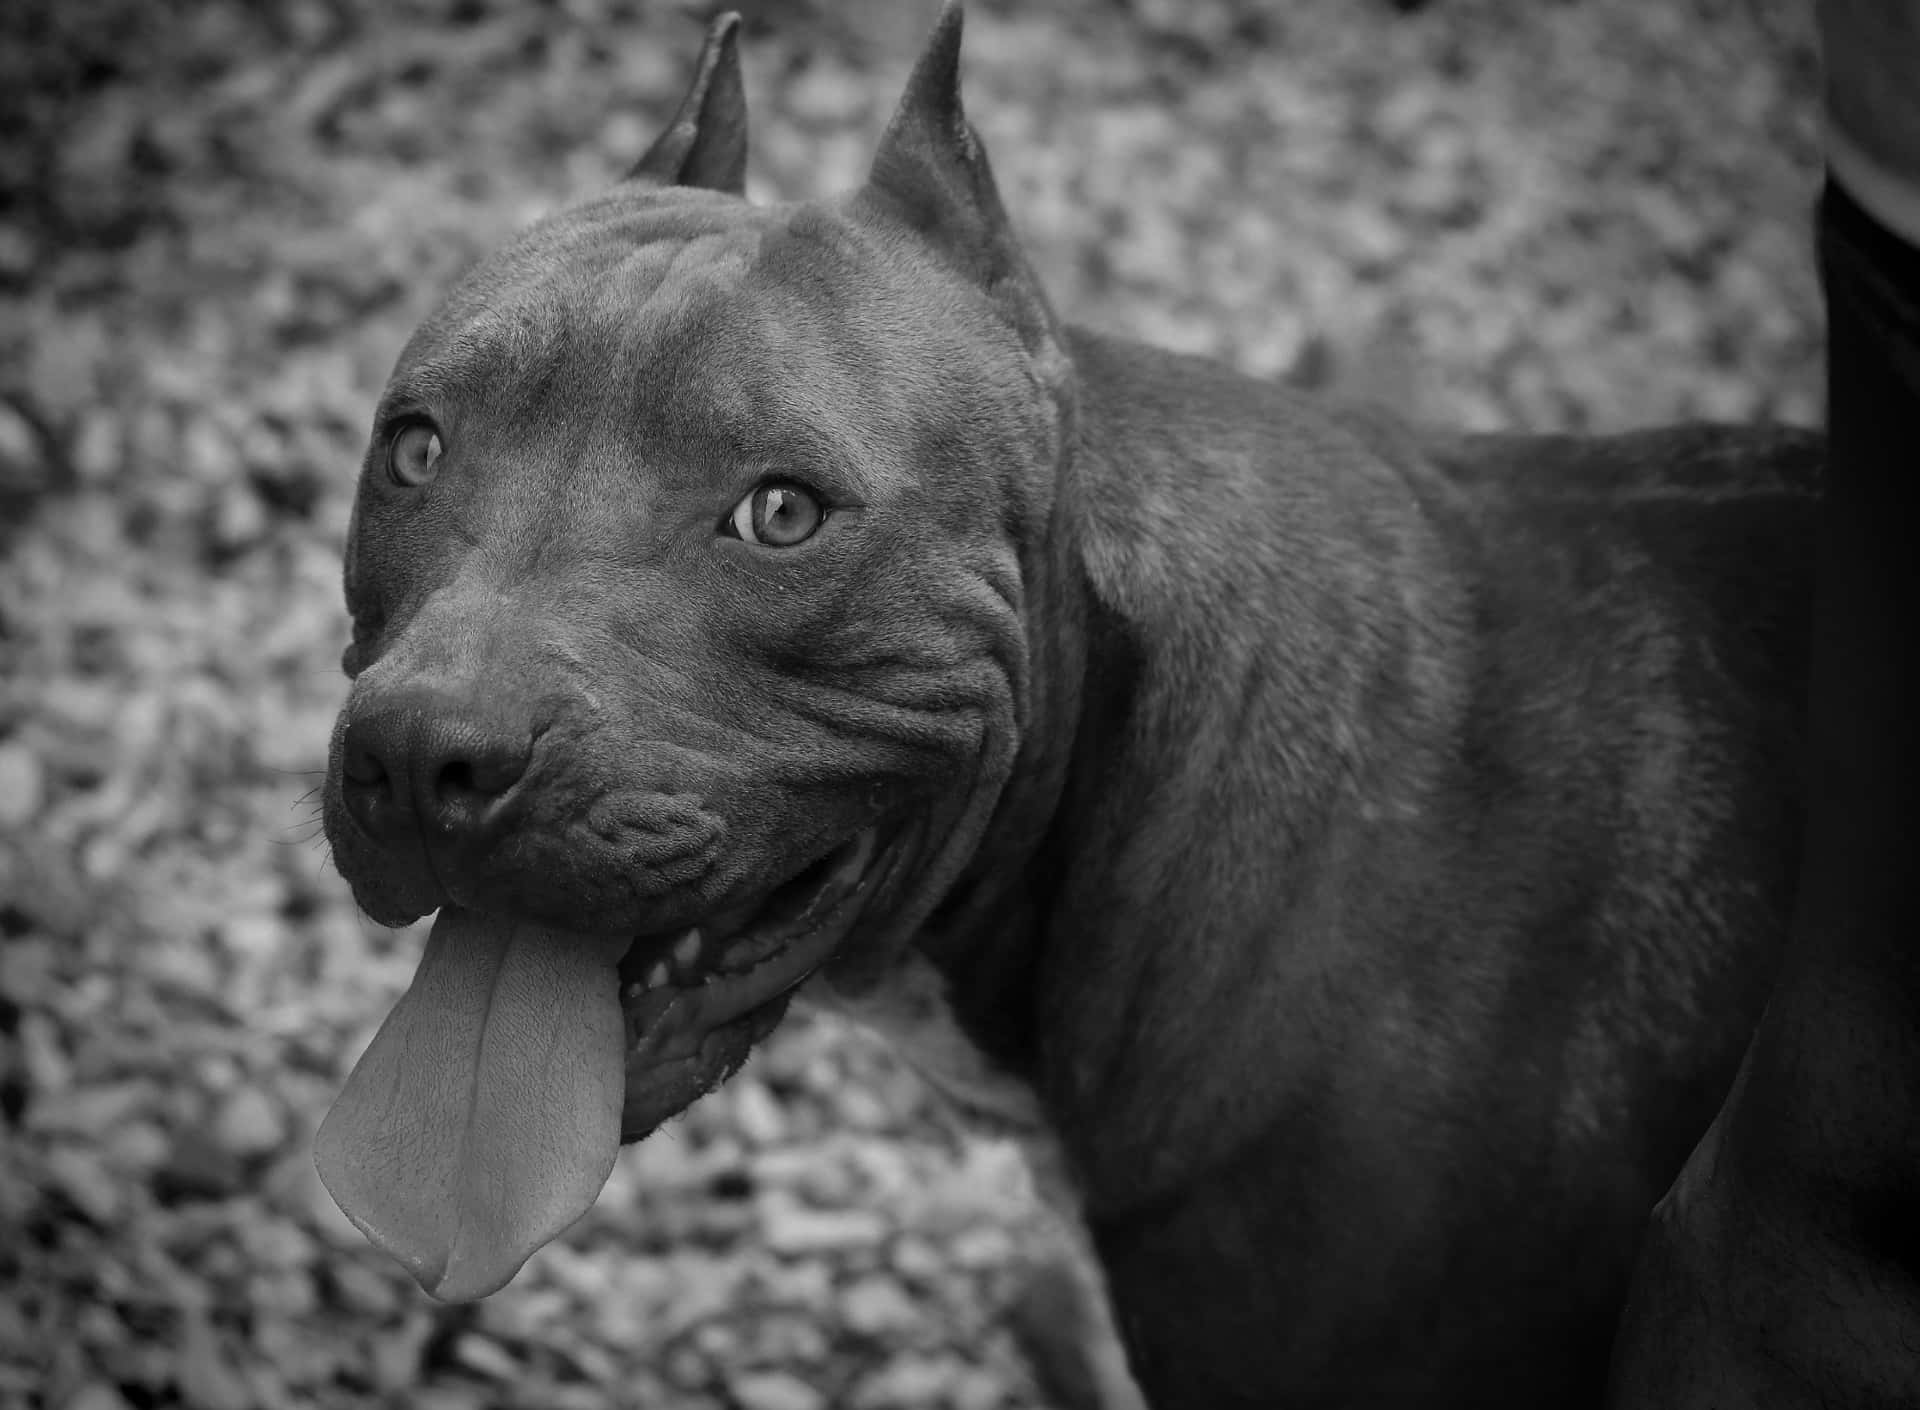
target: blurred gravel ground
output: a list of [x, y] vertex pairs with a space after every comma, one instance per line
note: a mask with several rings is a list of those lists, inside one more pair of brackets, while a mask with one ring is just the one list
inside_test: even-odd
[[[627, 1152], [596, 1212], [484, 1305], [440, 1310], [366, 1248], [317, 1188], [307, 1150], [314, 1122], [410, 971], [421, 936], [367, 926], [327, 865], [311, 795], [342, 686], [337, 563], [364, 425], [397, 347], [452, 271], [524, 220], [619, 173], [674, 105], [698, 40], [698, 21], [667, 2], [15, 0], [0, 9], [0, 1273], [0, 1408], [683, 1407], [1038, 1407], [1043, 1403], [1001, 1317], [1025, 1261], [1049, 1245], [1009, 1151], [962, 1143], [888, 1055], [824, 1020], [790, 1022], [740, 1078], [661, 1137]], [[1038, 266], [1071, 316], [1232, 360], [1252, 372], [1388, 396], [1415, 412], [1480, 427], [1604, 428], [1679, 416], [1817, 418], [1820, 315], [1807, 244], [1817, 173], [1810, 48], [1783, 4], [1442, 1], [1413, 19], [1363, 0], [1081, 0], [976, 6], [967, 34], [968, 100]], [[929, 13], [923, 4], [759, 4], [748, 63], [757, 195], [797, 196], [855, 183]]]

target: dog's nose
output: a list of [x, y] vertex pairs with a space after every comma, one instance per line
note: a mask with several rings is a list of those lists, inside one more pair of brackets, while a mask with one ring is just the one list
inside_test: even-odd
[[341, 785], [345, 804], [356, 821], [372, 836], [385, 838], [419, 827], [431, 840], [471, 844], [497, 829], [505, 802], [525, 774], [535, 734], [533, 722], [514, 709], [487, 702], [484, 697], [445, 688], [416, 686], [392, 691], [351, 711], [346, 728], [341, 763]]

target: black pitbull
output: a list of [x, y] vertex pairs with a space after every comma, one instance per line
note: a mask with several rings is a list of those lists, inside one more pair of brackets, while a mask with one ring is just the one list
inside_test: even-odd
[[746, 123], [731, 20], [716, 24], [681, 113], [626, 181], [539, 224], [470, 273], [406, 346], [377, 412], [346, 555], [353, 687], [331, 751], [326, 833], [362, 907], [387, 924], [442, 910], [415, 982], [357, 1069], [317, 1141], [321, 1173], [350, 1216], [442, 1298], [484, 1296], [591, 1203], [622, 1140], [639, 1139], [732, 1073], [800, 987], [894, 1027], [947, 1019], [918, 1052], [972, 1106], [1045, 1119], [1106, 1273], [1134, 1372], [1156, 1407], [1592, 1403], [1643, 1221], [1717, 1108], [1763, 999], [1791, 900], [1818, 438], [1785, 430], [1684, 428], [1597, 439], [1433, 434], [1058, 321], [1023, 260], [958, 95], [959, 12], [946, 9], [860, 191], [829, 202], [761, 207], [742, 199]]

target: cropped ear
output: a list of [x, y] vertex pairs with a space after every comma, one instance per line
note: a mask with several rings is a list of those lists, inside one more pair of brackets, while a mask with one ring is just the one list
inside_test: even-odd
[[630, 171], [626, 179], [666, 186], [699, 187], [743, 196], [747, 153], [747, 111], [737, 49], [738, 13], [725, 12], [710, 25], [691, 84], [671, 123]]
[[1052, 358], [1058, 353], [1051, 312], [1035, 277], [1031, 274], [1000, 199], [985, 150], [965, 116], [961, 101], [959, 63], [963, 22], [960, 0], [946, 0], [896, 111], [882, 137], [861, 198], [912, 229], [947, 262], [989, 294], [1011, 318], [1031, 353]]

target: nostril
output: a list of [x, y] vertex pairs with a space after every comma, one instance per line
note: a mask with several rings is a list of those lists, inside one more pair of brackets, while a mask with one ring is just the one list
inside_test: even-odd
[[525, 760], [504, 750], [479, 752], [469, 757], [456, 757], [443, 761], [431, 776], [434, 797], [445, 804], [482, 804], [507, 794], [524, 774]]
[[476, 780], [476, 772], [472, 764], [463, 760], [456, 760], [443, 765], [435, 779], [435, 794], [442, 799], [452, 801], [498, 791], [481, 788]]
[[385, 765], [377, 755], [363, 749], [349, 749], [342, 759], [342, 775], [348, 783], [365, 788], [379, 787], [387, 782], [388, 774]]
[[395, 784], [380, 753], [350, 738], [341, 761], [342, 799], [349, 813], [362, 828], [372, 833], [379, 833], [391, 824], [398, 801]]

